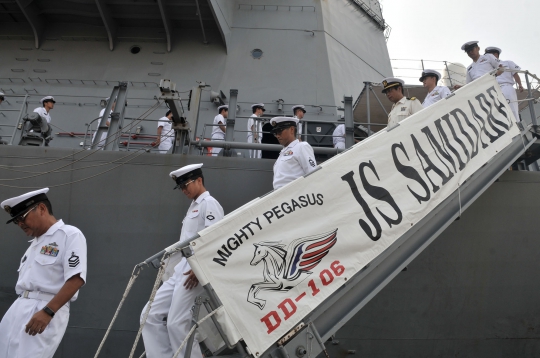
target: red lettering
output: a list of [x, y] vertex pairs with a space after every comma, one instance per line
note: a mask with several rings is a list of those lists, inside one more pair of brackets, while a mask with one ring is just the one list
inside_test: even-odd
[[331, 272], [327, 269], [325, 269], [321, 271], [320, 276], [322, 282], [324, 286], [328, 285], [329, 284], [333, 281], [334, 277]]
[[331, 268], [335, 275], [338, 276], [342, 275], [345, 270], [344, 266], [339, 263], [341, 262], [337, 261], [335, 261], [331, 264]]
[[[272, 311], [267, 314], [267, 315], [262, 318], [261, 317], [261, 322], [265, 323], [265, 324], [267, 328], [268, 329], [267, 334], [269, 334], [274, 331], [274, 330], [280, 326], [281, 320], [277, 312], [276, 311]], [[275, 322], [275, 323], [270, 322], [272, 317]]]
[[308, 286], [312, 289], [312, 296], [314, 296], [321, 291], [316, 287], [314, 280], [313, 279], [308, 282]]
[[[297, 310], [297, 308], [295, 304], [290, 298], [286, 298], [285, 300], [278, 305], [278, 308], [282, 310], [284, 314], [284, 319], [286, 320], [290, 318]], [[288, 305], [290, 307], [287, 307], [287, 303]]]

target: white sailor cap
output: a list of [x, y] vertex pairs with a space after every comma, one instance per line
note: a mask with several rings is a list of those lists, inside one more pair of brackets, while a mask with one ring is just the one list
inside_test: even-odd
[[178, 188], [190, 181], [202, 176], [202, 171], [200, 168], [204, 165], [201, 163], [197, 164], [193, 164], [182, 167], [170, 173], [170, 177], [178, 184], [173, 190]]
[[44, 188], [38, 190], [32, 191], [22, 195], [8, 199], [3, 201], [0, 205], [4, 210], [10, 214], [12, 218], [6, 222], [6, 224], [10, 223], [18, 217], [26, 213], [30, 207], [37, 203], [41, 202], [49, 199], [46, 195], [50, 188]]
[[296, 110], [296, 109], [300, 109], [305, 113], [306, 113], [305, 106], [303, 105], [296, 105], [292, 107], [292, 110], [294, 114]]
[[493, 46], [488, 46], [490, 47], [486, 47], [485, 50], [486, 53], [498, 52], [499, 54], [500, 55], [502, 51], [500, 48]]
[[274, 133], [284, 129], [292, 126], [296, 127], [299, 123], [299, 119], [291, 117], [275, 117], [270, 120], [271, 125], [273, 126], [272, 131], [272, 133]]
[[254, 104], [250, 107], [253, 109], [257, 108], [261, 108], [263, 111], [263, 112], [265, 111], [264, 104], [262, 103], [257, 103], [255, 104]]
[[461, 50], [464, 50], [466, 52], [471, 49], [477, 46], [477, 45], [479, 41], [469, 41], [467, 42], [461, 46]]
[[43, 102], [49, 101], [53, 101], [51, 102], [56, 103], [53, 96], [47, 96], [43, 98], [42, 98], [40, 102], [43, 104], [45, 103]]
[[228, 111], [228, 105], [224, 105], [220, 106], [217, 108], [218, 112], [219, 113], [220, 113], [222, 109], [227, 109]]
[[383, 87], [383, 89], [382, 93], [386, 93], [386, 91], [387, 89], [401, 85], [402, 86], [404, 85], [404, 81], [398, 78], [397, 78], [390, 77], [383, 79], [382, 83]]
[[437, 79], [437, 81], [441, 79], [441, 74], [437, 71], [430, 69], [424, 69], [421, 76], [419, 80], [421, 82], [423, 82], [424, 78], [430, 76], [435, 76]]

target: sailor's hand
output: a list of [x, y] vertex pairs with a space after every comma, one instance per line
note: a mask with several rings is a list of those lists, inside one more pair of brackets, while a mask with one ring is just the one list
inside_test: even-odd
[[519, 90], [519, 92], [523, 92], [524, 90], [523, 86], [520, 84], [518, 88]]
[[190, 271], [184, 273], [184, 275], [189, 275], [184, 283], [184, 287], [188, 290], [193, 288], [197, 286], [199, 282], [199, 281], [195, 275], [192, 270], [188, 270]]
[[53, 318], [42, 310], [37, 311], [26, 325], [25, 332], [33, 336], [37, 334], [41, 334], [45, 330], [47, 326]]
[[462, 87], [461, 85], [455, 85], [454, 84], [453, 89], [456, 90]]
[[504, 67], [501, 65], [499, 65], [499, 67], [496, 73], [496, 76], [500, 76], [503, 72], [504, 74]]

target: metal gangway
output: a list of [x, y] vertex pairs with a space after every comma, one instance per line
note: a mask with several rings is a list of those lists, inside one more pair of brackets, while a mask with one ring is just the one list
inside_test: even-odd
[[[226, 348], [238, 350], [235, 356], [257, 358], [308, 358], [326, 352], [325, 343], [348, 321], [456, 220], [507, 170], [518, 160], [530, 166], [540, 158], [540, 133], [536, 124], [516, 123], [502, 95], [495, 87], [496, 80], [489, 74], [459, 90], [453, 95], [389, 128], [381, 130], [369, 138], [318, 166], [314, 172], [248, 203], [228, 215], [221, 221], [186, 241], [172, 245], [137, 265], [134, 273], [149, 265], [158, 268], [161, 275], [168, 257], [175, 254], [186, 257], [206, 291], [194, 304], [192, 332], [204, 321], [213, 321], [223, 342], [219, 347], [206, 354], [219, 355]], [[306, 193], [319, 193], [308, 214], [302, 214], [300, 229], [286, 225], [297, 221], [283, 203]], [[288, 250], [282, 265], [290, 271], [282, 276], [272, 276], [261, 251], [270, 248], [275, 251]], [[393, 187], [397, 177], [388, 175], [393, 165], [402, 175], [401, 180], [413, 180], [399, 189]], [[306, 270], [294, 269], [292, 258], [299, 258], [301, 263], [309, 266]], [[266, 273], [262, 282], [256, 282], [262, 267], [256, 266], [264, 260]], [[194, 335], [185, 338], [188, 349], [184, 358], [189, 358]], [[239, 231], [231, 230], [247, 220], [252, 220], [253, 227], [246, 225]], [[232, 292], [226, 287], [245, 287], [247, 292]], [[311, 230], [322, 228], [333, 229], [315, 236]], [[456, 134], [450, 118], [460, 125], [460, 134]], [[208, 313], [202, 319], [198, 311], [204, 305]], [[311, 280], [294, 281], [305, 272]], [[447, 128], [432, 118], [446, 118]], [[242, 265], [232, 259], [241, 255], [246, 259]], [[343, 213], [331, 215], [339, 206], [346, 208]], [[282, 237], [291, 236], [290, 230], [297, 236], [278, 242]], [[307, 238], [295, 239], [303, 229]], [[332, 252], [344, 240], [347, 246]], [[535, 122], [534, 107], [530, 105], [531, 116]], [[230, 275], [241, 268], [243, 275]], [[419, 162], [412, 161], [415, 150]], [[284, 226], [272, 224], [282, 219]], [[460, 139], [471, 139], [470, 146]], [[478, 135], [475, 140], [465, 133]], [[227, 268], [229, 261], [236, 267]], [[265, 290], [274, 290], [264, 296]]]

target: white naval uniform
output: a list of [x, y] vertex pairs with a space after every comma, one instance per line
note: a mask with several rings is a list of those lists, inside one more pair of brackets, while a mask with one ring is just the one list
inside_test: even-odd
[[[153, 358], [172, 357], [187, 335], [191, 327], [192, 316], [190, 311], [196, 298], [204, 294], [204, 290], [200, 284], [190, 290], [186, 290], [183, 285], [188, 276], [183, 274], [191, 269], [186, 259], [182, 258], [180, 262], [174, 267], [174, 273], [157, 291], [144, 327], [142, 333], [147, 358]], [[203, 229], [214, 224], [224, 217], [223, 207], [206, 191], [195, 200], [191, 204], [184, 219], [180, 238], [180, 242], [190, 239]], [[197, 338], [193, 341], [192, 358], [203, 358]], [[186, 347], [184, 346], [178, 357], [184, 357]], [[141, 314], [141, 323], [146, 311], [146, 305]]]
[[469, 83], [499, 67], [500, 61], [493, 55], [488, 53], [480, 56], [477, 61], [473, 63], [467, 67], [466, 83]]
[[[213, 123], [214, 125], [211, 136], [212, 141], [224, 141], [225, 139], [225, 132], [221, 130], [221, 129], [218, 124], [220, 123], [225, 126], [226, 126], [226, 119], [220, 114], [218, 114], [214, 119]], [[221, 152], [222, 148], [214, 148], [213, 146], [212, 151], [212, 156], [216, 156]]]
[[[260, 120], [256, 121], [252, 118], [259, 118], [256, 114], [252, 114], [247, 123], [247, 142], [249, 143], [253, 143], [253, 132], [259, 133], [258, 134], [258, 143], [261, 143], [263, 133], [262, 132], [262, 124]], [[261, 154], [262, 156], [261, 150], [251, 150], [250, 148], [250, 158], [261, 158]], [[253, 130], [252, 130], [251, 126], [254, 126]]]
[[415, 98], [416, 99], [409, 99], [405, 96], [397, 102], [393, 104], [391, 111], [388, 116], [388, 123], [387, 128], [391, 128], [401, 121], [415, 113], [420, 112], [423, 108], [419, 100]]
[[345, 125], [343, 124], [339, 124], [335, 129], [333, 133], [333, 142], [334, 148], [343, 149], [345, 149], [345, 136], [346, 132]]
[[299, 121], [297, 125], [297, 138], [301, 139], [303, 123], [301, 119], [297, 119], [299, 118], [295, 115], [292, 117], [299, 120]]
[[166, 154], [173, 145], [174, 132], [172, 129], [172, 121], [165, 117], [161, 117], [158, 123], [157, 128], [162, 127], [161, 136], [161, 140], [158, 149], [160, 154]]
[[[107, 142], [106, 137], [107, 139], [107, 131], [105, 131], [101, 136], [100, 141], [97, 146], [97, 148], [102, 148]], [[101, 123], [101, 119], [103, 118], [104, 112], [106, 108], [103, 108], [100, 112], [98, 121], [97, 122], [97, 127], [98, 129]], [[112, 110], [111, 110], [108, 116], [107, 120], [110, 124]], [[93, 142], [97, 132], [98, 131], [94, 132], [92, 139], [92, 143]]]
[[451, 92], [449, 88], [445, 86], [436, 86], [433, 90], [428, 93], [422, 105], [425, 109], [426, 108], [435, 103], [451, 95]]
[[44, 107], [37, 107], [39, 108], [35, 108], [33, 112], [37, 113], [42, 117], [46, 119], [47, 123], [50, 123], [51, 121], [51, 117], [49, 113], [49, 112], [46, 111]]
[[313, 149], [307, 142], [301, 142], [297, 139], [281, 150], [280, 154], [273, 167], [274, 176], [273, 177], [273, 186], [275, 190], [287, 184], [300, 177], [310, 173], [316, 169], [316, 164]]
[[[15, 289], [17, 294], [22, 295], [29, 290], [28, 298], [20, 297], [13, 303], [0, 322], [0, 357], [27, 358], [39, 357], [44, 358], [49, 358], [53, 356], [62, 339], [69, 320], [69, 302], [57, 311], [43, 332], [34, 336], [25, 333], [25, 326], [37, 311], [42, 309], [59, 291], [68, 279], [78, 274], [86, 283], [87, 263], [87, 254], [86, 239], [80, 230], [59, 220], [53, 225], [41, 236], [30, 240], [30, 246], [23, 256], [18, 270], [19, 274]], [[71, 303], [77, 299], [78, 292], [71, 299]]]
[[[508, 103], [518, 123], [520, 121], [518, 100], [516, 91], [514, 87], [515, 81], [513, 77], [516, 72], [503, 72], [501, 75], [497, 76], [497, 80], [501, 88], [502, 92]], [[522, 69], [512, 61], [500, 61], [500, 63], [505, 69], [516, 70], [516, 71]]]

